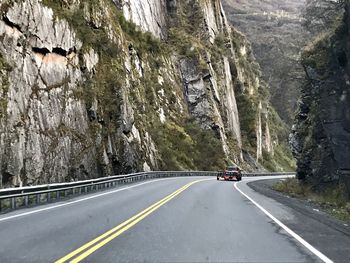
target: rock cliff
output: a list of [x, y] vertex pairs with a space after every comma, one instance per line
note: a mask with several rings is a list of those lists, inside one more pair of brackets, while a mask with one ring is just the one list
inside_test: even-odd
[[[271, 128], [281, 123], [268, 101], [269, 97], [264, 82], [260, 80], [260, 69], [244, 36], [229, 26], [220, 0], [151, 0], [147, 1], [135, 0], [85, 0], [3, 0], [0, 4], [0, 167], [1, 186], [26, 185], [82, 179], [118, 173], [164, 169], [220, 169], [227, 163], [236, 163], [248, 169], [262, 168], [263, 159], [270, 158], [275, 154], [274, 148], [278, 142], [277, 136]], [[288, 166], [290, 160], [281, 158], [284, 167]]]
[[233, 25], [244, 33], [252, 44], [253, 50], [260, 65], [262, 70], [262, 77], [269, 85], [271, 89], [271, 102], [283, 120], [291, 127], [297, 106], [296, 102], [300, 94], [300, 82], [304, 76], [304, 72], [300, 62], [300, 51], [310, 37], [310, 33], [303, 28], [303, 19], [302, 14], [305, 7], [306, 0], [267, 0], [263, 1], [257, 0], [251, 0], [247, 1], [239, 0], [223, 0], [224, 6], [229, 20]]
[[321, 189], [325, 186], [338, 183], [346, 179], [350, 194], [350, 184], [349, 177], [344, 175], [350, 173], [350, 99], [349, 95], [350, 85], [349, 73], [350, 68], [348, 62], [350, 54], [349, 7], [347, 6], [343, 16], [338, 19], [333, 26], [330, 26], [328, 31], [323, 33], [306, 47], [302, 57], [303, 64], [307, 77], [302, 90], [302, 97], [300, 102], [299, 109], [290, 139], [293, 151], [298, 161], [298, 177], [309, 182], [317, 189]]

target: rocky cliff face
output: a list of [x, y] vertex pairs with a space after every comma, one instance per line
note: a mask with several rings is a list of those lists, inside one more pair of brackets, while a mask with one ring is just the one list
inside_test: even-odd
[[[303, 64], [307, 77], [305, 84], [302, 90], [302, 96], [297, 117], [290, 140], [293, 147], [294, 153], [298, 161], [298, 178], [305, 179], [319, 189], [330, 183], [338, 183], [343, 173], [350, 171], [350, 100], [349, 93], [350, 87], [349, 70], [350, 70], [348, 61], [350, 54], [350, 33], [349, 29], [350, 23], [348, 6], [343, 18], [341, 19], [327, 31], [307, 46], [303, 54]], [[349, 191], [350, 193], [350, 183], [348, 180]]]
[[143, 1], [113, 0], [89, 1], [17, 0], [5, 0], [0, 3], [0, 174], [2, 186], [13, 185], [24, 185], [82, 179], [117, 173], [163, 169], [220, 169], [228, 162], [234, 162], [249, 169], [262, 167], [257, 163], [263, 159], [263, 151], [272, 156], [276, 136], [269, 128], [278, 122], [278, 118], [272, 116], [265, 85], [260, 80], [260, 72], [245, 37], [229, 26], [219, 0], [164, 1], [158, 0]]
[[283, 120], [291, 126], [297, 105], [296, 102], [300, 94], [300, 82], [304, 75], [304, 71], [300, 64], [300, 51], [310, 37], [308, 32], [305, 31], [302, 25], [302, 11], [305, 7], [305, 0], [267, 0], [263, 1], [257, 0], [244, 1], [240, 0], [223, 0], [224, 7], [228, 15], [228, 19], [233, 25], [244, 33], [252, 44], [255, 55], [262, 69], [262, 77], [269, 85], [271, 89], [271, 102]]
[[[166, 19], [167, 13], [167, 5], [166, 1], [144, 1], [122, 0], [113, 0], [116, 5], [122, 10], [123, 14], [128, 21], [132, 21], [136, 24], [141, 27], [143, 31], [149, 31], [155, 36], [159, 38], [164, 38], [167, 34], [167, 23]], [[176, 1], [169, 1], [168, 5], [172, 5], [176, 8]]]

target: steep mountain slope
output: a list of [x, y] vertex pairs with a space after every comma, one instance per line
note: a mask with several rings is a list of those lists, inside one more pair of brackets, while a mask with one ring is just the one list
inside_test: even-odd
[[305, 4], [305, 0], [297, 0], [293, 1], [283, 0], [268, 0], [262, 1], [254, 0], [250, 1], [236, 0], [223, 0], [224, 8], [228, 15], [229, 21], [236, 27], [244, 33], [252, 44], [255, 55], [262, 69], [263, 79], [271, 86], [271, 100], [273, 105], [284, 121], [291, 125], [296, 108], [296, 102], [300, 94], [300, 82], [304, 75], [303, 69], [300, 64], [300, 51], [309, 37], [307, 32], [303, 29], [302, 24], [301, 14]]
[[[280, 121], [269, 104], [265, 86], [260, 80], [260, 72], [245, 37], [229, 26], [219, 0], [191, 0], [169, 1], [151, 0], [146, 3], [140, 0], [63, 1], [51, 0], [7, 0], [0, 2], [0, 79], [1, 83], [0, 134], [0, 168], [2, 185], [22, 185], [82, 179], [117, 173], [123, 173], [154, 169], [221, 169], [225, 164], [234, 162], [248, 169], [262, 168], [257, 162], [263, 160], [263, 155], [271, 157], [278, 139], [276, 134], [270, 131], [270, 126], [278, 126]], [[276, 157], [287, 168], [290, 162], [277, 148]]]
[[305, 84], [303, 88], [301, 101], [293, 132], [290, 138], [294, 153], [298, 161], [298, 178], [308, 181], [317, 190], [324, 189], [325, 186], [343, 183], [347, 185], [350, 195], [350, 118], [349, 75], [350, 69], [348, 61], [350, 56], [350, 35], [349, 2], [346, 0], [346, 13], [333, 25], [329, 25], [327, 32], [323, 33], [306, 47], [301, 59], [307, 75]]

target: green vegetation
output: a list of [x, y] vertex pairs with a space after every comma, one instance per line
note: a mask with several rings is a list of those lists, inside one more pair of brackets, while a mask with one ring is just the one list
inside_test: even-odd
[[257, 142], [256, 132], [258, 113], [258, 107], [259, 103], [257, 97], [250, 96], [244, 92], [235, 90], [236, 97], [238, 110], [239, 112], [241, 129], [242, 135], [242, 139], [245, 145], [253, 150], [257, 146], [256, 142]]
[[294, 178], [290, 178], [285, 180], [274, 185], [273, 188], [274, 190], [285, 193], [293, 197], [295, 197], [308, 200], [321, 206], [324, 210], [338, 218], [342, 220], [346, 221], [350, 223], [350, 200], [346, 193], [345, 186], [341, 185], [336, 187], [329, 187], [325, 189], [322, 193], [314, 191], [312, 186], [305, 183]]
[[268, 111], [269, 123], [270, 130], [274, 131], [275, 137], [274, 139], [277, 139], [279, 142], [287, 144], [288, 137], [290, 132], [290, 128], [283, 122], [278, 114], [274, 108], [270, 107], [268, 107]]
[[[102, 26], [100, 27], [94, 24], [96, 22], [94, 17], [99, 17], [96, 12], [104, 12], [101, 8], [101, 2], [94, 0], [83, 1], [77, 8], [66, 7], [59, 1], [47, 0], [43, 0], [44, 4], [53, 9], [58, 17], [67, 20], [70, 25], [75, 29], [79, 39], [81, 40], [84, 46], [83, 50], [88, 48], [92, 48], [113, 57], [117, 57], [121, 50], [115, 42], [110, 39], [109, 35], [117, 36], [121, 31], [140, 53], [144, 51], [154, 53], [158, 53], [162, 50], [160, 41], [154, 37], [149, 33], [142, 32], [134, 23], [127, 21], [123, 15], [111, 1], [104, 1], [104, 3], [108, 8], [109, 13], [107, 15], [111, 17], [100, 18]], [[89, 10], [90, 16], [90, 21], [87, 21], [87, 18], [81, 10]], [[111, 28], [116, 31], [112, 32], [108, 31], [105, 27], [112, 22]]]
[[221, 170], [225, 165], [225, 157], [220, 140], [216, 138], [213, 131], [203, 129], [193, 120], [188, 119], [180, 125], [172, 122], [163, 125], [161, 124], [156, 125], [152, 130], [152, 138], [154, 139], [163, 158], [163, 165], [162, 169], [169, 170], [189, 169], [196, 170]]
[[177, 51], [181, 57], [187, 58], [190, 59], [197, 59], [200, 55], [199, 49], [203, 47], [202, 46], [200, 42], [192, 36], [188, 35], [183, 29], [175, 28], [171, 28], [169, 31], [169, 37], [168, 44], [176, 49], [174, 50]]
[[302, 54], [302, 65], [309, 66], [317, 70], [318, 73], [322, 75], [323, 78], [326, 78], [331, 73], [329, 70], [331, 61], [331, 57], [330, 55], [337, 45], [339, 45], [342, 38], [347, 31], [346, 25], [343, 20], [343, 15], [334, 20], [332, 24], [328, 26], [328, 30], [320, 32], [312, 41], [311, 40], [308, 44], [304, 49], [304, 51]]
[[8, 75], [11, 70], [11, 69], [10, 65], [6, 62], [4, 57], [0, 51], [0, 118], [4, 117], [6, 114], [8, 99], [7, 100], [7, 95], [9, 87], [9, 82]]
[[273, 155], [270, 154], [263, 151], [263, 159], [262, 163], [264, 167], [271, 171], [277, 171], [275, 172], [284, 171], [294, 171], [296, 168], [296, 164], [295, 160], [292, 155], [291, 151], [288, 144], [288, 139], [290, 131], [288, 126], [283, 122], [273, 107], [267, 107], [268, 111], [268, 124], [271, 132], [273, 130], [272, 138], [271, 138], [273, 142], [278, 142], [278, 144], [273, 146], [274, 151]]
[[270, 171], [279, 172], [287, 172], [294, 171], [296, 166], [296, 164], [290, 150], [286, 144], [287, 143], [280, 144], [274, 147], [274, 154], [272, 155], [263, 151], [263, 158], [262, 165], [267, 169]]
[[[143, 32], [132, 22], [127, 21], [121, 12], [115, 8], [113, 8], [114, 12], [114, 14], [117, 18], [120, 26], [123, 31], [130, 39], [135, 45], [135, 48], [140, 52], [146, 51], [147, 52], [157, 54], [162, 53], [160, 52], [167, 49], [164, 49], [161, 42], [157, 39], [149, 32]], [[142, 55], [142, 53], [139, 54]]]

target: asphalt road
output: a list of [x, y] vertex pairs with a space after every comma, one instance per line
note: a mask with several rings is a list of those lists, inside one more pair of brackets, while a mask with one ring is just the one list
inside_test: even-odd
[[[266, 209], [271, 216], [293, 219], [293, 214], [276, 202], [250, 189], [245, 183], [259, 178], [250, 179], [246, 178], [235, 186], [233, 182], [216, 181], [215, 179], [194, 177], [190, 178], [175, 178], [156, 180], [133, 184], [107, 191], [80, 197], [63, 202], [27, 209], [20, 210], [0, 216], [0, 263], [15, 262], [94, 262], [321, 262], [322, 253], [315, 248], [316, 252], [311, 250], [305, 240], [299, 240], [280, 225], [261, 209]], [[258, 208], [254, 201], [258, 202], [262, 207]]]

